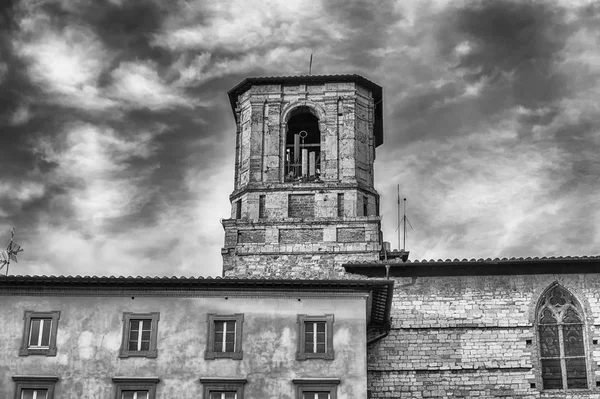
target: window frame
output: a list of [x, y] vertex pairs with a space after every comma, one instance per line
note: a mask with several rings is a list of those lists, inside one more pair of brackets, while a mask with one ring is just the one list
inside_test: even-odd
[[236, 399], [243, 399], [244, 395], [244, 387], [247, 382], [247, 379], [229, 378], [200, 378], [199, 380], [203, 385], [203, 399], [210, 399], [211, 392], [235, 391], [236, 395]]
[[[316, 315], [297, 314], [298, 332], [298, 345], [299, 345], [296, 358], [297, 360], [318, 359], [332, 360], [335, 358], [335, 354], [333, 346], [333, 330], [334, 314]], [[304, 324], [307, 322], [325, 322], [326, 327], [325, 334], [325, 353], [319, 353], [305, 352], [305, 345], [306, 341], [305, 334], [306, 329]]]
[[[205, 359], [210, 360], [221, 358], [229, 358], [235, 360], [241, 360], [243, 356], [242, 342], [244, 314], [240, 313], [223, 315], [225, 314], [208, 313], [207, 316], [207, 347], [205, 351]], [[233, 352], [218, 352], [214, 351], [215, 336], [216, 332], [215, 325], [216, 321], [235, 321], [235, 335], [234, 339], [235, 345]]]
[[[61, 312], [57, 310], [42, 312], [27, 310], [24, 313], [24, 327], [21, 347], [19, 350], [19, 356], [39, 355], [52, 356], [56, 356], [57, 352], [56, 339], [58, 328], [58, 320], [59, 322]], [[40, 347], [29, 347], [29, 342], [31, 331], [31, 321], [35, 319], [50, 319], [51, 321], [49, 343], [48, 348]]]
[[340, 383], [340, 379], [336, 378], [317, 378], [313, 379], [296, 379], [292, 380], [296, 388], [296, 399], [303, 399], [303, 394], [312, 391], [330, 394], [329, 399], [337, 399], [337, 387]]
[[115, 399], [121, 399], [122, 397], [123, 391], [136, 390], [144, 391], [144, 390], [148, 391], [148, 399], [155, 399], [156, 393], [156, 386], [161, 380], [157, 377], [124, 377], [119, 376], [111, 378], [115, 386]]
[[[138, 357], [156, 358], [158, 354], [157, 345], [158, 322], [160, 319], [160, 312], [141, 313], [125, 312], [123, 314], [123, 330], [122, 341], [119, 358]], [[143, 351], [129, 350], [128, 345], [129, 337], [131, 329], [131, 320], [150, 320], [151, 322], [150, 343], [149, 350]]]
[[[539, 298], [538, 303], [535, 309], [535, 324], [536, 362], [538, 366], [537, 378], [541, 391], [550, 393], [581, 392], [591, 391], [593, 385], [594, 379], [590, 377], [590, 369], [591, 365], [587, 326], [586, 318], [581, 304], [574, 294], [569, 290], [559, 284], [554, 284], [543, 292]], [[574, 309], [577, 315], [581, 320], [581, 329], [583, 348], [583, 356], [567, 356], [564, 341], [564, 326], [570, 324], [563, 321], [564, 314], [557, 318], [557, 312], [551, 311], [554, 317], [556, 317], [556, 324], [541, 323], [541, 316], [545, 309], [550, 308], [546, 302], [552, 293], [557, 288], [567, 294], [574, 303], [560, 306], [565, 308], [561, 313], [570, 307]], [[544, 381], [544, 377], [542, 367], [542, 360], [554, 358], [555, 357], [542, 356], [541, 325], [555, 325], [558, 333], [557, 342], [559, 353], [557, 359], [560, 365], [561, 379], [562, 388], [546, 388]], [[569, 358], [583, 358], [585, 363], [586, 388], [569, 388], [567, 380], [567, 371], [565, 361]]]
[[22, 396], [22, 391], [25, 389], [43, 389], [47, 390], [47, 394], [46, 399], [54, 399], [54, 391], [55, 383], [60, 379], [56, 376], [34, 376], [18, 375], [16, 376], [12, 376], [12, 380], [16, 382], [15, 399], [20, 399]]

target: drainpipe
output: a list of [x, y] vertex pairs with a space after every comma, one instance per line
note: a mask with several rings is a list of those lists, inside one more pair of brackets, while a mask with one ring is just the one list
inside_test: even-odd
[[368, 341], [367, 342], [367, 346], [380, 340], [388, 336], [390, 331], [389, 326], [383, 333], [375, 337], [374, 337]]

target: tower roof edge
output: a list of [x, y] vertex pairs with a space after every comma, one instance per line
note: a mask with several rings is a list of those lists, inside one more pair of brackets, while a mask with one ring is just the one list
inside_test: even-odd
[[310, 84], [329, 83], [352, 82], [359, 84], [373, 93], [373, 98], [375, 106], [374, 114], [375, 118], [374, 131], [377, 146], [383, 143], [383, 91], [382, 87], [362, 76], [357, 74], [336, 74], [332, 75], [307, 75], [285, 76], [250, 77], [245, 79], [228, 91], [228, 95], [234, 116], [237, 121], [236, 108], [237, 97], [245, 92], [254, 85], [271, 84]]

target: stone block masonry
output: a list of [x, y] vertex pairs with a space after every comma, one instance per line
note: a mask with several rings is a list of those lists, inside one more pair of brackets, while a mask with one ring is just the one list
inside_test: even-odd
[[242, 230], [238, 232], [238, 236], [237, 243], [265, 243], [265, 230]]
[[290, 194], [288, 198], [288, 216], [294, 218], [310, 218], [314, 217], [315, 212], [315, 198], [314, 194]]
[[323, 229], [283, 229], [279, 230], [280, 236], [279, 242], [283, 243], [315, 243], [323, 241]]
[[365, 228], [337, 228], [337, 242], [365, 242]]
[[[388, 336], [370, 345], [368, 353], [369, 389], [371, 398], [563, 398], [600, 398], [600, 390], [596, 387], [600, 377], [600, 351], [597, 344], [600, 333], [600, 276], [594, 274], [574, 275], [528, 275], [396, 278], [392, 310], [392, 325]], [[543, 292], [556, 282], [573, 294], [580, 303], [585, 315], [584, 336], [587, 354], [588, 390], [543, 390], [537, 331], [535, 323], [537, 304]]]
[[[380, 236], [379, 196], [373, 184], [373, 168], [375, 157], [375, 147], [383, 142], [381, 127], [382, 93], [379, 86], [361, 77], [350, 76], [312, 77], [250, 78], [229, 93], [236, 122], [236, 143], [234, 189], [230, 197], [232, 206], [231, 219], [222, 219], [226, 240], [222, 249], [224, 276], [272, 276], [275, 268], [281, 269], [285, 278], [301, 273], [317, 277], [332, 274], [343, 276], [340, 268], [344, 261], [378, 261], [381, 248]], [[285, 264], [274, 266], [285, 257]], [[297, 270], [300, 264], [306, 269], [302, 272]]]

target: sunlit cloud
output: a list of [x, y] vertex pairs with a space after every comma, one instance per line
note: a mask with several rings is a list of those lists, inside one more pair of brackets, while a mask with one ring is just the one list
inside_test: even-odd
[[186, 107], [190, 108], [194, 106], [196, 101], [177, 89], [166, 85], [158, 75], [156, 65], [150, 62], [141, 63], [125, 62], [111, 72], [112, 84], [108, 91], [110, 97], [131, 108], [139, 108], [146, 107], [152, 110], [166, 109], [176, 107]]

